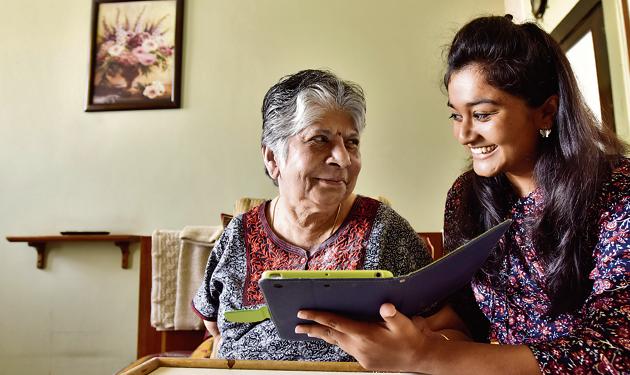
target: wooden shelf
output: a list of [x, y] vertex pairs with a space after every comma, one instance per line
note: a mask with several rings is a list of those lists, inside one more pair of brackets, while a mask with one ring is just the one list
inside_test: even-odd
[[121, 266], [124, 270], [129, 268], [129, 247], [132, 242], [139, 242], [143, 236], [135, 235], [51, 235], [47, 236], [7, 236], [6, 239], [10, 242], [26, 242], [30, 246], [36, 249], [37, 253], [37, 268], [41, 269], [45, 268], [46, 260], [46, 248], [48, 243], [55, 242], [112, 242], [122, 251], [122, 262]]

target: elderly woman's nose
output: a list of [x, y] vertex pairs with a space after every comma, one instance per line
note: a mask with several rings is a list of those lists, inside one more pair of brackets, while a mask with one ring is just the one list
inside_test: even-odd
[[337, 164], [341, 167], [346, 167], [350, 165], [351, 161], [350, 154], [347, 148], [343, 139], [334, 142], [331, 152], [331, 162]]

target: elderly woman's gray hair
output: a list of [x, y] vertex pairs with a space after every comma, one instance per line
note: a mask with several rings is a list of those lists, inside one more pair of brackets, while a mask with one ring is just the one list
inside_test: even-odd
[[366, 105], [363, 90], [357, 84], [342, 80], [329, 71], [315, 70], [304, 70], [297, 73], [283, 77], [278, 83], [271, 87], [265, 96], [262, 108], [263, 129], [261, 140], [261, 144], [270, 148], [279, 160], [285, 161], [288, 144], [288, 138], [295, 135], [318, 120], [326, 112], [333, 110], [343, 111], [350, 115], [358, 132], [362, 132], [365, 126]]

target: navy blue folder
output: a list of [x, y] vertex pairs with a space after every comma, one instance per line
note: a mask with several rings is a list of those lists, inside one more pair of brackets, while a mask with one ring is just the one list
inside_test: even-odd
[[293, 331], [296, 325], [310, 322], [297, 318], [296, 313], [302, 309], [328, 311], [358, 320], [369, 321], [381, 321], [379, 309], [382, 304], [388, 302], [394, 304], [399, 311], [408, 316], [418, 315], [433, 304], [444, 299], [467, 284], [484, 263], [510, 225], [512, 220], [507, 220], [490, 229], [442, 258], [410, 274], [392, 278], [330, 279], [261, 279], [259, 283], [271, 316], [281, 338], [292, 340], [318, 340]]

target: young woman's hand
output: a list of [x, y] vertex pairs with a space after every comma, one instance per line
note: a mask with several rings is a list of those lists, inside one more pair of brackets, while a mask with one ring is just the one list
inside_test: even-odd
[[420, 371], [427, 366], [423, 365], [432, 342], [445, 341], [443, 336], [430, 330], [426, 320], [420, 317], [409, 318], [398, 312], [392, 304], [387, 303], [382, 305], [379, 312], [385, 322], [375, 323], [357, 322], [334, 314], [316, 311], [299, 311], [298, 318], [311, 320], [318, 324], [300, 325], [296, 327], [296, 333], [305, 333], [312, 337], [316, 337], [335, 345], [354, 357], [363, 367], [370, 370], [391, 371]]

